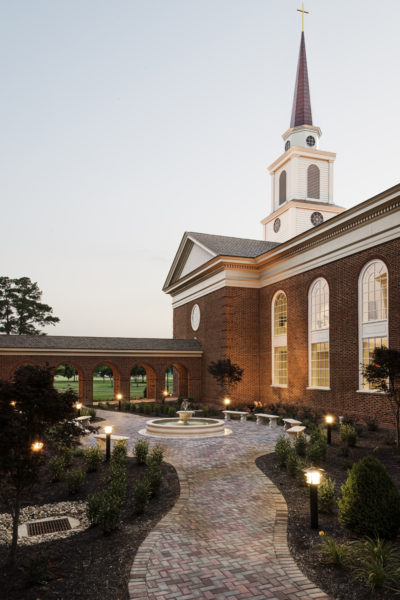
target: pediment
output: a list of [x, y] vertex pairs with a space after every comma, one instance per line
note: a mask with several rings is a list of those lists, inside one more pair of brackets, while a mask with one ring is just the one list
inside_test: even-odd
[[189, 235], [185, 234], [172, 265], [166, 281], [164, 285], [164, 289], [176, 282], [209, 261], [217, 255], [214, 252], [207, 248]]

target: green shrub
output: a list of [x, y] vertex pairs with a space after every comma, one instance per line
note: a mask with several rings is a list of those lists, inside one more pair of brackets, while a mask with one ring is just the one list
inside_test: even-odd
[[370, 454], [352, 466], [345, 484], [341, 486], [342, 496], [338, 499], [339, 511], [339, 521], [346, 528], [358, 534], [387, 539], [394, 539], [400, 526], [400, 495], [395, 484], [380, 461]]
[[88, 496], [87, 508], [86, 509], [88, 519], [91, 525], [97, 525], [100, 511], [100, 508], [103, 501], [104, 491], [98, 491], [93, 493]]
[[302, 433], [296, 437], [295, 445], [294, 446], [296, 454], [301, 457], [305, 457], [306, 455], [307, 446], [306, 439], [303, 433]]
[[48, 465], [51, 476], [51, 481], [56, 482], [61, 480], [65, 472], [66, 468], [64, 457], [61, 455], [57, 455], [50, 459]]
[[115, 443], [114, 448], [112, 454], [112, 459], [115, 460], [119, 460], [123, 462], [125, 465], [125, 461], [127, 456], [128, 451], [127, 442], [124, 440], [120, 440]]
[[275, 451], [277, 458], [278, 462], [281, 467], [286, 465], [287, 458], [292, 449], [290, 442], [286, 436], [281, 435], [278, 439], [275, 445]]
[[160, 466], [162, 465], [163, 459], [164, 451], [161, 445], [157, 444], [152, 447], [152, 448], [147, 457], [146, 462], [148, 466], [152, 466], [154, 464]]
[[201, 415], [205, 418], [207, 418], [209, 414], [209, 405], [208, 407], [207, 405], [202, 407], [202, 412], [203, 414]]
[[73, 448], [62, 444], [60, 446], [59, 444], [57, 451], [57, 455], [64, 460], [64, 463], [66, 467], [72, 466], [71, 465], [73, 460], [74, 452]]
[[299, 459], [294, 449], [292, 447], [290, 451], [287, 455], [286, 460], [286, 466], [288, 473], [290, 476], [295, 477], [296, 475], [299, 462]]
[[85, 452], [86, 468], [87, 472], [96, 472], [99, 468], [104, 459], [104, 456], [100, 449], [96, 447], [89, 447]]
[[318, 463], [326, 458], [327, 450], [327, 444], [326, 440], [322, 437], [316, 437], [307, 449], [306, 456], [309, 461], [313, 463]]
[[82, 488], [85, 482], [86, 474], [82, 469], [75, 469], [67, 472], [67, 477], [66, 475], [68, 488], [70, 494], [75, 494], [79, 492]]
[[378, 431], [379, 427], [378, 418], [377, 419], [377, 414], [374, 415], [370, 417], [366, 417], [364, 420], [367, 426], [368, 431]]
[[352, 559], [351, 568], [355, 577], [360, 579], [366, 583], [373, 592], [377, 588], [385, 587], [393, 591], [399, 591], [400, 583], [400, 553], [398, 548], [393, 543], [381, 540], [380, 538], [374, 539], [367, 537], [366, 539], [357, 541], [352, 544]]
[[346, 423], [343, 423], [340, 427], [340, 437], [342, 441], [346, 442], [349, 447], [354, 447], [356, 444], [357, 436], [357, 432], [355, 428], [351, 425]]
[[147, 469], [145, 476], [146, 481], [148, 482], [151, 495], [154, 496], [158, 495], [162, 482], [162, 472], [161, 467], [154, 463]]
[[319, 511], [332, 514], [334, 512], [335, 500], [335, 483], [333, 479], [327, 476], [318, 487], [318, 507]]
[[133, 506], [134, 512], [138, 514], [142, 514], [147, 506], [149, 502], [151, 494], [150, 486], [148, 481], [144, 478], [137, 482], [133, 491]]
[[134, 451], [134, 455], [138, 464], [145, 464], [146, 462], [147, 455], [149, 450], [149, 441], [140, 439], [136, 441]]
[[81, 409], [81, 416], [90, 416], [92, 420], [95, 419], [96, 415], [96, 409], [92, 407], [89, 408]]
[[81, 448], [77, 448], [76, 450], [75, 448], [74, 455], [76, 457], [84, 457], [86, 452], [85, 449]]
[[337, 544], [335, 540], [330, 536], [326, 535], [322, 531], [320, 532], [321, 538], [321, 544], [317, 551], [321, 562], [328, 565], [343, 566], [348, 564], [350, 554], [349, 547], [345, 544]]
[[321, 441], [326, 441], [326, 432], [325, 428], [318, 427], [314, 427], [311, 431], [310, 436], [310, 444]]
[[168, 408], [168, 416], [174, 418], [176, 415], [176, 409], [174, 407], [170, 406]]
[[100, 499], [98, 507], [97, 524], [102, 528], [104, 535], [107, 535], [119, 527], [122, 515], [122, 508], [120, 500], [118, 497], [106, 492], [102, 492], [100, 495]]

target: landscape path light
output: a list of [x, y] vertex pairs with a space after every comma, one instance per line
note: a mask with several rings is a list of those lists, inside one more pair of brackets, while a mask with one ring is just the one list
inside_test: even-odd
[[228, 408], [231, 402], [230, 398], [226, 397], [224, 399], [224, 404], [226, 409]]
[[318, 486], [320, 485], [324, 470], [320, 468], [311, 467], [303, 470], [305, 474], [307, 483], [310, 487], [310, 524], [312, 529], [318, 529]]
[[162, 402], [164, 405], [165, 401], [166, 398], [169, 394], [168, 390], [164, 389], [163, 393], [162, 393], [163, 395]]
[[43, 449], [44, 445], [44, 443], [40, 441], [34, 441], [31, 446], [31, 450], [34, 452], [39, 452]]
[[331, 442], [331, 436], [332, 426], [334, 422], [334, 417], [331, 415], [326, 415], [325, 418], [325, 422], [327, 426], [327, 442], [330, 446]]
[[78, 413], [78, 417], [80, 417], [81, 416], [82, 402], [78, 401], [75, 406], [76, 410], [77, 408]]
[[106, 461], [110, 461], [111, 451], [111, 437], [112, 431], [113, 429], [111, 425], [109, 425], [104, 427], [104, 429], [106, 436]]
[[121, 402], [123, 398], [123, 394], [122, 393], [118, 393], [116, 394], [116, 398], [118, 401], [118, 410], [121, 411]]

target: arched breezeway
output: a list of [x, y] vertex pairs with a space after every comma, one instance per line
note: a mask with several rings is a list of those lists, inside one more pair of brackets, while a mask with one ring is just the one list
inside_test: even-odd
[[[142, 390], [146, 387], [146, 397], [150, 400], [161, 401], [166, 385], [165, 373], [169, 367], [170, 375], [168, 381], [169, 391], [175, 397], [192, 397], [195, 401], [201, 399], [201, 372], [202, 350], [197, 340], [153, 340], [106, 338], [69, 338], [53, 336], [0, 336], [0, 378], [9, 380], [18, 367], [26, 364], [48, 366], [56, 373], [60, 367], [68, 365], [77, 371], [76, 382], [70, 377], [71, 387], [75, 386], [82, 401], [89, 405], [96, 400], [96, 375], [101, 367], [107, 367], [109, 376], [105, 375], [104, 381], [100, 378], [97, 384], [103, 386], [109, 399], [115, 399], [117, 394], [122, 394], [124, 401], [143, 397], [143, 393], [136, 394], [134, 368], [138, 366], [145, 371], [143, 382], [139, 371], [137, 378], [143, 383]], [[145, 354], [141, 354], [140, 346], [146, 346]], [[153, 350], [150, 343], [154, 343]]]

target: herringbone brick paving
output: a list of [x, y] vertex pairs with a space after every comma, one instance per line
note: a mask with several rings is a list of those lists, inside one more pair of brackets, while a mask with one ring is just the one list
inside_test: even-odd
[[[286, 503], [277, 488], [254, 464], [257, 457], [273, 450], [274, 444], [281, 431], [253, 423], [239, 423], [234, 421], [228, 424], [234, 433], [223, 437], [188, 440], [148, 438], [151, 444], [160, 442], [165, 451], [165, 460], [174, 465], [178, 473], [181, 489], [180, 497], [176, 504], [148, 536], [137, 552], [130, 574], [129, 592], [131, 600], [226, 600], [318, 600], [329, 598], [304, 576], [290, 555], [286, 537], [287, 515]], [[130, 435], [130, 448], [140, 436], [139, 430], [144, 428], [146, 419], [138, 416], [113, 413], [107, 413], [107, 422], [113, 423], [115, 433]]]

